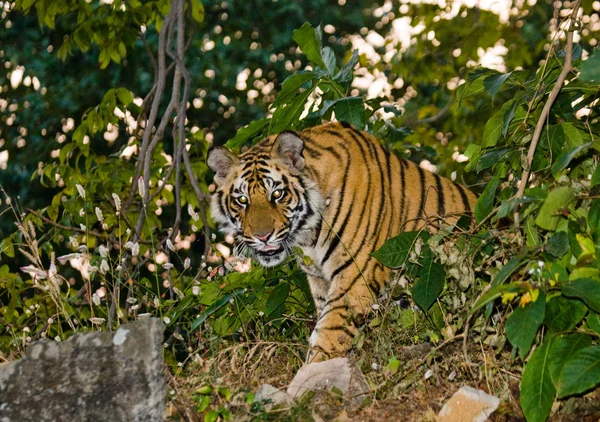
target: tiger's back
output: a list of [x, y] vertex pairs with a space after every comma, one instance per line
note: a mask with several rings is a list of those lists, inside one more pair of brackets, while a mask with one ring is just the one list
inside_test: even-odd
[[[222, 205], [227, 189], [230, 195], [236, 194], [231, 184], [221, 179], [212, 206], [214, 219], [231, 227], [233, 219], [238, 222], [237, 236], [243, 240], [263, 241], [256, 248], [257, 257], [266, 265], [270, 265], [268, 253], [291, 237], [295, 246], [300, 246], [311, 263], [304, 265], [319, 317], [318, 323], [311, 337], [310, 358], [318, 360], [345, 354], [351, 346], [352, 338], [356, 334], [355, 317], [364, 314], [375, 300], [377, 294], [390, 275], [390, 271], [371, 256], [386, 240], [404, 231], [418, 230], [426, 226], [436, 228], [443, 221], [454, 224], [461, 215], [471, 213], [476, 197], [467, 189], [388, 152], [376, 138], [345, 123], [331, 123], [305, 130], [299, 133], [288, 132], [267, 138], [239, 157], [230, 157], [238, 168], [228, 177], [247, 195], [248, 205], [233, 216]], [[223, 173], [223, 165], [217, 158], [226, 152], [209, 155], [209, 165], [214, 171]], [[282, 197], [272, 200], [281, 191]]]

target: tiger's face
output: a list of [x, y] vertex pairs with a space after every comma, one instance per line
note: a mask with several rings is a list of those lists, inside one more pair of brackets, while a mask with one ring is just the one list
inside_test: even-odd
[[249, 249], [259, 263], [266, 267], [272, 267], [283, 262], [294, 246], [300, 246], [306, 242], [319, 221], [322, 200], [315, 183], [303, 174], [304, 162], [302, 155], [303, 141], [295, 134], [287, 132], [280, 135], [273, 141], [268, 139], [238, 157], [223, 148], [214, 148], [209, 152], [208, 165], [215, 173], [216, 190], [212, 197], [211, 210], [213, 218], [225, 233], [233, 235], [241, 249]]

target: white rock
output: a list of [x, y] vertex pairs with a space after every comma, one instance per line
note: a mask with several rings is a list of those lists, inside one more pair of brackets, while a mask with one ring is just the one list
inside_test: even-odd
[[485, 422], [489, 417], [497, 408], [500, 402], [499, 398], [468, 386], [462, 387], [446, 402], [436, 418], [436, 422]]
[[263, 384], [258, 390], [255, 395], [255, 401], [259, 401], [266, 402], [265, 407], [269, 410], [275, 407], [289, 406], [293, 405], [294, 399], [286, 393], [269, 384]]

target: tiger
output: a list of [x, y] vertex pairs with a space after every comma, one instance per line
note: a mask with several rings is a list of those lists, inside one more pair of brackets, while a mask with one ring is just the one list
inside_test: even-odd
[[331, 122], [297, 132], [289, 131], [269, 136], [238, 156], [223, 147], [214, 147], [209, 150], [206, 163], [214, 173], [215, 189], [211, 197], [211, 214], [221, 231], [234, 237], [240, 246], [247, 248], [261, 266], [270, 267], [278, 265], [300, 248], [303, 254], [300, 265], [307, 276], [317, 315], [316, 325], [310, 337], [307, 362], [314, 362], [347, 355], [360, 326], [357, 322], [370, 310], [385, 282], [390, 279], [391, 271], [371, 255], [387, 240], [405, 231], [412, 231], [430, 227], [435, 230], [441, 219], [452, 225], [463, 215], [471, 215], [477, 197], [472, 191], [389, 152], [377, 138], [344, 122]]

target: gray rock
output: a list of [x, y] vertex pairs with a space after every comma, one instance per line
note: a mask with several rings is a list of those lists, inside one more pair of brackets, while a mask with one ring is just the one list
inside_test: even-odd
[[268, 411], [274, 408], [292, 406], [294, 401], [291, 396], [284, 392], [269, 384], [263, 384], [258, 390], [255, 395], [255, 401], [260, 401], [265, 402], [265, 407]]
[[330, 390], [335, 387], [342, 392], [345, 398], [354, 404], [361, 404], [364, 399], [370, 394], [370, 388], [363, 374], [349, 358], [336, 358], [330, 360], [314, 363], [303, 366], [298, 372], [290, 384], [287, 390], [287, 394], [294, 398], [299, 398], [307, 391]]
[[499, 398], [468, 386], [462, 386], [444, 405], [436, 418], [436, 422], [485, 422], [489, 417], [497, 408], [500, 402]]
[[0, 366], [0, 422], [44, 421], [164, 421], [165, 396], [166, 392], [162, 351], [164, 325], [157, 319], [143, 319], [130, 324], [121, 325], [115, 333], [93, 332], [78, 334], [61, 343], [50, 341], [37, 342], [28, 347], [25, 358]]

